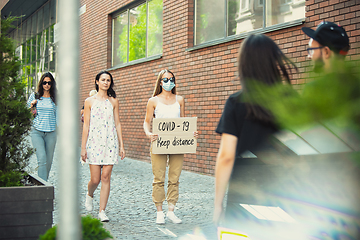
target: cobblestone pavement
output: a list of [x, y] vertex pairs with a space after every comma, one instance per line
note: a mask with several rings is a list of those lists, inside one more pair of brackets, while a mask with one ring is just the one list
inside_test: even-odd
[[[156, 217], [156, 209], [151, 197], [152, 185], [152, 175], [151, 164], [133, 159], [126, 158], [114, 166], [111, 178], [111, 190], [106, 212], [111, 222], [104, 223], [104, 227], [109, 230], [114, 239], [178, 239], [185, 240], [189, 239], [204, 240], [208, 240], [217, 239], [216, 235], [216, 231], [211, 222], [214, 196], [214, 177], [203, 175], [186, 171], [183, 171], [180, 180], [180, 197], [175, 209], [176, 215], [183, 220], [183, 224], [175, 224], [168, 222], [164, 225], [158, 225], [155, 223]], [[80, 214], [85, 215], [89, 214], [84, 207], [85, 195], [87, 191], [87, 184], [90, 178], [90, 174], [88, 165], [82, 166], [79, 162], [80, 188]], [[54, 224], [58, 224], [58, 210], [57, 198], [58, 194], [57, 177], [58, 162], [56, 152], [48, 181], [55, 186], [54, 219]], [[94, 195], [94, 210], [90, 213], [93, 217], [97, 217], [97, 211], [99, 203], [100, 184]], [[34, 154], [30, 161], [28, 172], [36, 174], [36, 157]], [[164, 212], [166, 213], [167, 207], [166, 202], [164, 204]]]

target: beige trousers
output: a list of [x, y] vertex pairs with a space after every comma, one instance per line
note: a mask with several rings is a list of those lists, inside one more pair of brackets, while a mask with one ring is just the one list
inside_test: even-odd
[[179, 194], [179, 178], [182, 170], [184, 154], [152, 154], [151, 152], [151, 157], [152, 169], [154, 177], [153, 184], [152, 199], [156, 206], [161, 206], [165, 198], [165, 191], [164, 186], [165, 176], [167, 163], [167, 159], [169, 156], [168, 184], [166, 197], [168, 204], [175, 205], [178, 200]]

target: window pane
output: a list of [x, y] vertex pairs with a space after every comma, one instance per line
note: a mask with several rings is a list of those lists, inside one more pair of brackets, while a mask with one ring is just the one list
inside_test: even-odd
[[24, 82], [27, 86], [27, 90], [28, 89], [27, 74], [27, 68], [26, 66], [22, 66], [20, 72], [21, 77], [23, 84]]
[[32, 69], [32, 65], [30, 65], [32, 64], [28, 65], [28, 72], [27, 73], [28, 75], [32, 74], [33, 70]]
[[149, 57], [158, 54], [162, 53], [163, 33], [163, 5], [162, 0], [153, 0], [148, 2], [148, 33], [147, 56]]
[[303, 18], [305, 18], [305, 0], [267, 0], [265, 1], [266, 7], [266, 26], [269, 26], [281, 23], [289, 22], [295, 20]]
[[25, 64], [28, 64], [29, 63], [31, 59], [30, 58], [31, 50], [30, 52], [31, 47], [30, 49], [31, 45], [31, 40], [28, 40], [26, 43], [26, 57], [24, 61]]
[[56, 0], [50, 0], [50, 25], [55, 24], [56, 22]]
[[30, 19], [25, 22], [27, 22], [26, 27], [26, 38], [28, 41], [31, 37], [31, 28], [32, 24], [31, 23], [31, 19]]
[[49, 30], [48, 28], [43, 31], [44, 37], [44, 44], [43, 48], [45, 52], [43, 53], [45, 58], [45, 62], [48, 62], [49, 54]]
[[125, 12], [113, 19], [113, 37], [112, 42], [113, 40], [112, 60], [112, 64], [113, 66], [127, 62], [128, 40], [128, 14], [129, 13]]
[[240, 0], [227, 0], [228, 15], [227, 22], [228, 23], [227, 26], [228, 27], [227, 32], [228, 36], [235, 35], [236, 33], [237, 23], [236, 21], [239, 15], [240, 5]]
[[24, 40], [22, 36], [22, 32], [21, 25], [17, 30], [17, 38], [18, 44], [20, 44], [24, 42]]
[[49, 65], [49, 71], [51, 72], [55, 72], [55, 65], [56, 53], [55, 50], [52, 54], [52, 58], [50, 59], [51, 61]]
[[237, 19], [236, 20], [237, 24], [236, 25], [236, 34], [239, 34], [247, 32], [264, 27], [263, 24], [264, 20], [263, 19], [263, 0], [240, 0], [240, 2], [239, 7], [240, 7]]
[[35, 62], [31, 64], [31, 74], [33, 74], [33, 76], [36, 72], [36, 63]]
[[37, 74], [42, 71], [40, 61], [36, 61], [36, 74]]
[[30, 62], [32, 62], [36, 60], [36, 37], [35, 37], [31, 39], [30, 40], [30, 45], [31, 53], [31, 57]]
[[14, 30], [14, 38], [16, 42], [16, 44], [18, 44], [22, 43], [21, 33], [21, 29], [19, 28], [18, 28]]
[[32, 22], [31, 31], [31, 35], [32, 37], [35, 36], [37, 29], [37, 23], [36, 14], [34, 14], [31, 19], [32, 19], [31, 24]]
[[26, 25], [27, 21], [25, 21], [21, 26], [21, 32], [22, 38], [22, 42], [25, 42], [27, 40], [26, 35], [26, 29], [27, 23]]
[[51, 27], [50, 25], [49, 32], [49, 39], [50, 43], [53, 43], [54, 41], [54, 25], [52, 25]]
[[42, 35], [40, 32], [36, 37], [36, 55], [37, 53], [36, 58], [37, 60], [41, 58], [40, 52], [41, 50], [41, 45]]
[[44, 58], [45, 56], [47, 45], [47, 30], [43, 30], [41, 34], [40, 45], [40, 58]]
[[27, 59], [26, 58], [26, 43], [25, 43], [23, 44], [22, 45], [22, 50], [21, 54], [22, 52], [21, 60], [22, 64], [26, 64]]
[[129, 39], [129, 62], [135, 60], [146, 57], [145, 56], [146, 40], [146, 3], [132, 9], [130, 9], [129, 14], [130, 14], [129, 19], [130, 32]]
[[37, 15], [37, 33], [41, 32], [43, 29], [43, 20], [44, 22], [43, 15], [43, 8], [42, 8], [38, 10]]
[[50, 10], [49, 8], [50, 4], [49, 2], [45, 4], [44, 7], [44, 28], [48, 28], [50, 24]]
[[44, 71], [48, 71], [49, 67], [49, 56], [46, 56], [44, 60]]
[[37, 91], [36, 87], [36, 83], [33, 78], [32, 76], [29, 76], [28, 80], [29, 84], [29, 86], [31, 86], [30, 92], [32, 92]]
[[195, 44], [199, 44], [205, 42], [225, 37], [224, 33], [225, 21], [225, 0], [196, 0], [196, 25], [195, 40]]

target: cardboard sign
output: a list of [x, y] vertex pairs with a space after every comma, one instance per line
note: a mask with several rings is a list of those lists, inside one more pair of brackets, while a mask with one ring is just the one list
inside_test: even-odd
[[153, 133], [158, 135], [158, 139], [152, 142], [152, 153], [157, 154], [177, 154], [192, 153], [196, 153], [197, 141], [193, 136], [193, 132], [197, 130], [197, 117], [192, 117], [188, 118], [153, 118]]

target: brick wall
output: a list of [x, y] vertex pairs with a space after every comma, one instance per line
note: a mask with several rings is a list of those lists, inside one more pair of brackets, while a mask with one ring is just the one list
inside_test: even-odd
[[[193, 46], [193, 0], [163, 0], [163, 53], [160, 59], [121, 68], [111, 71], [115, 80], [115, 89], [120, 102], [120, 119], [122, 126], [125, 149], [127, 157], [144, 161], [150, 161], [149, 150], [150, 144], [143, 131], [143, 122], [145, 115], [147, 100], [151, 97], [158, 72], [165, 68], [171, 69], [176, 76], [178, 94], [185, 98], [185, 115], [189, 117], [197, 116], [200, 135], [196, 154], [185, 154], [184, 169], [196, 172], [212, 175], [214, 171], [216, 156], [219, 145], [220, 136], [214, 133], [225, 102], [228, 96], [241, 88], [236, 77], [236, 64], [238, 49], [242, 40], [237, 40], [213, 46], [187, 52], [186, 49]], [[306, 51], [308, 39], [301, 31], [301, 27], [305, 26], [315, 28], [322, 20], [333, 21], [345, 27], [350, 38], [351, 46], [349, 59], [359, 59], [360, 47], [360, 1], [336, 0], [323, 1], [309, 0], [306, 4], [306, 22], [300, 26], [292, 27], [267, 33], [278, 44], [285, 54], [293, 60], [299, 68], [299, 73], [294, 75], [292, 81], [294, 85], [304, 83], [306, 78], [305, 70], [310, 65]], [[125, 1], [105, 0], [101, 1], [89, 0], [81, 0], [81, 6], [86, 5], [86, 13], [80, 16], [81, 22], [81, 83], [80, 98], [83, 103], [90, 90], [94, 88], [94, 78], [99, 71], [110, 68], [111, 34], [111, 20], [109, 14], [132, 1]]]

